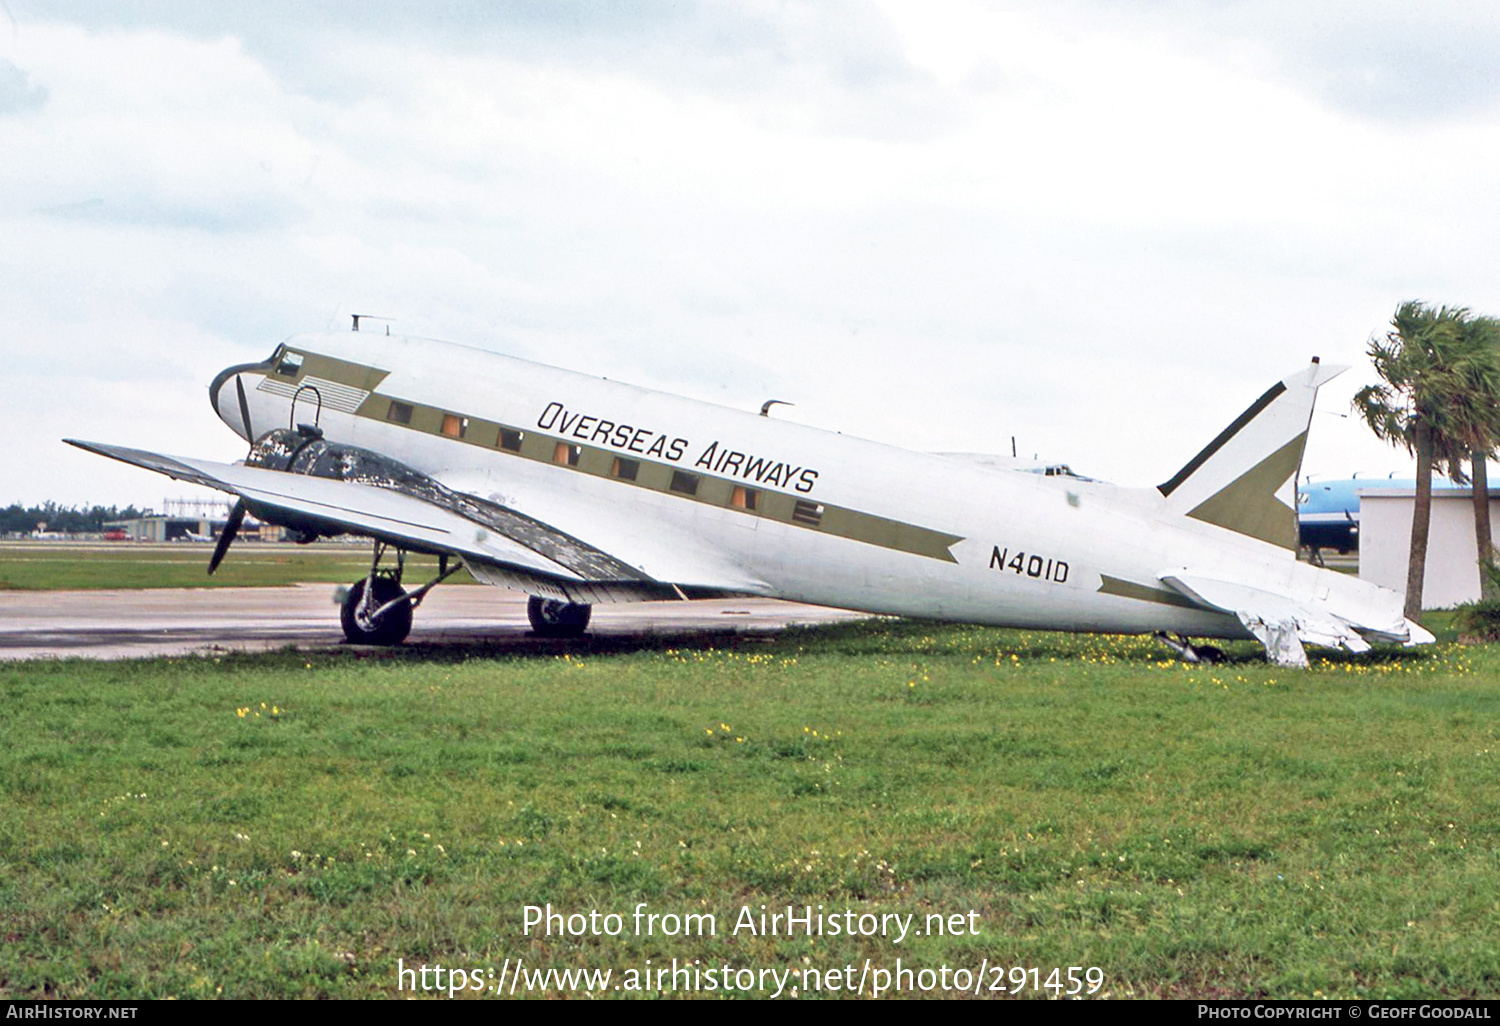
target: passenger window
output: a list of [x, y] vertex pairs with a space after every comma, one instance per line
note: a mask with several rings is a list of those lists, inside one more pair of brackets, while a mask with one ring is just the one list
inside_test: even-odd
[[468, 425], [468, 418], [464, 418], [451, 414], [445, 414], [442, 425], [441, 431], [445, 436], [462, 439], [465, 435]]
[[553, 462], [569, 466], [577, 466], [581, 456], [581, 446], [558, 441], [554, 448]]
[[731, 504], [735, 507], [752, 511], [757, 509], [759, 491], [741, 486], [735, 486], [731, 498]]
[[696, 495], [700, 477], [699, 475], [674, 469], [669, 487], [671, 491], [687, 495]]
[[524, 436], [523, 432], [501, 427], [499, 437], [499, 448], [513, 452], [520, 452]]
[[820, 526], [825, 509], [823, 505], [803, 500], [797, 500], [795, 504], [792, 517], [793, 521], [809, 526]]
[[411, 404], [393, 401], [389, 407], [387, 419], [393, 423], [410, 425], [414, 410]]
[[638, 460], [616, 457], [613, 462], [612, 471], [613, 476], [624, 480], [637, 481], [640, 464]]

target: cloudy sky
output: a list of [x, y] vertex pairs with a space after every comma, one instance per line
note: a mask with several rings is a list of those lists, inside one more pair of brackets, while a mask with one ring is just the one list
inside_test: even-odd
[[1355, 368], [1324, 391], [1304, 471], [1334, 476], [1410, 465], [1345, 416], [1350, 394], [1370, 378], [1364, 348], [1402, 300], [1417, 298], [1499, 314], [1500, 16], [1489, 2], [1082, 0], [962, 2], [388, 2], [2, 0], [0, 25], [0, 500], [157, 504], [190, 489], [62, 446], [64, 435], [230, 460], [244, 448], [209, 410], [205, 385], [222, 366], [263, 357], [286, 335], [347, 325], [351, 311], [393, 317], [397, 328], [750, 409], [771, 396], [796, 402], [783, 417], [921, 449], [1038, 453], [1123, 485], [1161, 482], [1263, 390], [1314, 355]]

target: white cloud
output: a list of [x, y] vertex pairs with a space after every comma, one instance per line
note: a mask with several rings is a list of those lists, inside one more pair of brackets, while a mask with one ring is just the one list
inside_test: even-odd
[[9, 60], [0, 59], [0, 116], [28, 113], [40, 110], [46, 103], [48, 92], [44, 87], [33, 82], [28, 74]]
[[[1483, 82], [1432, 118], [1380, 117], [1293, 65], [1352, 67], [1324, 29], [1289, 32], [1273, 4], [1241, 4], [1216, 19], [1166, 5], [781, 5], [592, 7], [444, 5], [430, 24], [403, 6], [321, 6], [306, 20], [268, 7], [81, 5], [71, 21], [19, 17], [0, 66], [0, 306], [11, 321], [1, 350], [17, 372], [0, 382], [8, 430], [29, 440], [0, 458], [1, 500], [158, 502], [160, 485], [147, 474], [37, 456], [63, 434], [234, 457], [237, 442], [213, 422], [201, 390], [218, 367], [264, 355], [278, 339], [362, 312], [396, 317], [398, 330], [467, 342], [752, 409], [771, 396], [797, 401], [786, 417], [926, 449], [1027, 449], [1116, 480], [1146, 484], [1166, 477], [1267, 386], [1312, 355], [1362, 365], [1364, 341], [1403, 299], [1418, 297], [1496, 311], [1490, 175], [1500, 137]], [[1312, 450], [1325, 472], [1403, 462], [1338, 417], [1320, 417]], [[1428, 23], [1396, 18], [1403, 31], [1461, 23], [1451, 10]]]

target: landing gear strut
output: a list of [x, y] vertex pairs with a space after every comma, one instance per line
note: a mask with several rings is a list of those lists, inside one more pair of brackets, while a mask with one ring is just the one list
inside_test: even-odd
[[384, 542], [375, 542], [370, 571], [366, 578], [355, 582], [348, 591], [341, 605], [341, 623], [347, 642], [354, 644], [392, 646], [401, 644], [409, 634], [412, 624], [414, 608], [420, 604], [430, 590], [457, 570], [461, 564], [449, 567], [447, 555], [440, 556], [439, 575], [433, 580], [409, 593], [401, 585], [405, 561], [405, 550], [398, 550], [395, 569], [380, 570], [380, 561], [387, 547]]
[[1223, 651], [1216, 646], [1204, 644], [1195, 645], [1179, 633], [1174, 639], [1165, 632], [1159, 631], [1153, 636], [1173, 650], [1185, 663], [1196, 664], [1202, 663], [1212, 665], [1221, 663], [1226, 659]]
[[591, 614], [591, 604], [573, 604], [531, 595], [528, 604], [528, 615], [535, 634], [542, 637], [568, 638], [581, 636], [587, 627]]

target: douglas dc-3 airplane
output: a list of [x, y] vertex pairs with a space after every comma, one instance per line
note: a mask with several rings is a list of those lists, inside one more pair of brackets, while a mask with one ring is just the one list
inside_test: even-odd
[[[1028, 628], [1129, 633], [1154, 632], [1189, 662], [1217, 655], [1187, 638], [1257, 638], [1277, 664], [1306, 666], [1303, 642], [1364, 652], [1372, 641], [1424, 644], [1433, 636], [1402, 616], [1402, 597], [1352, 577], [1297, 562], [1294, 488], [1317, 388], [1343, 369], [1314, 364], [1276, 383], [1166, 483], [1151, 489], [1127, 489], [1072, 476], [1017, 472], [991, 456], [922, 454], [558, 369], [438, 341], [356, 331], [295, 336], [260, 363], [228, 367], [209, 386], [214, 410], [251, 447], [245, 461], [233, 465], [75, 440], [78, 447], [239, 497], [208, 566], [217, 569], [247, 512], [307, 539], [350, 532], [373, 539], [371, 571], [346, 593], [341, 622], [350, 643], [399, 644], [410, 631], [413, 606], [461, 563], [481, 582], [526, 590], [533, 628], [541, 635], [579, 635], [595, 603], [754, 595], [909, 617]], [[402, 558], [407, 551], [439, 556], [440, 575], [410, 592], [401, 587]]]

